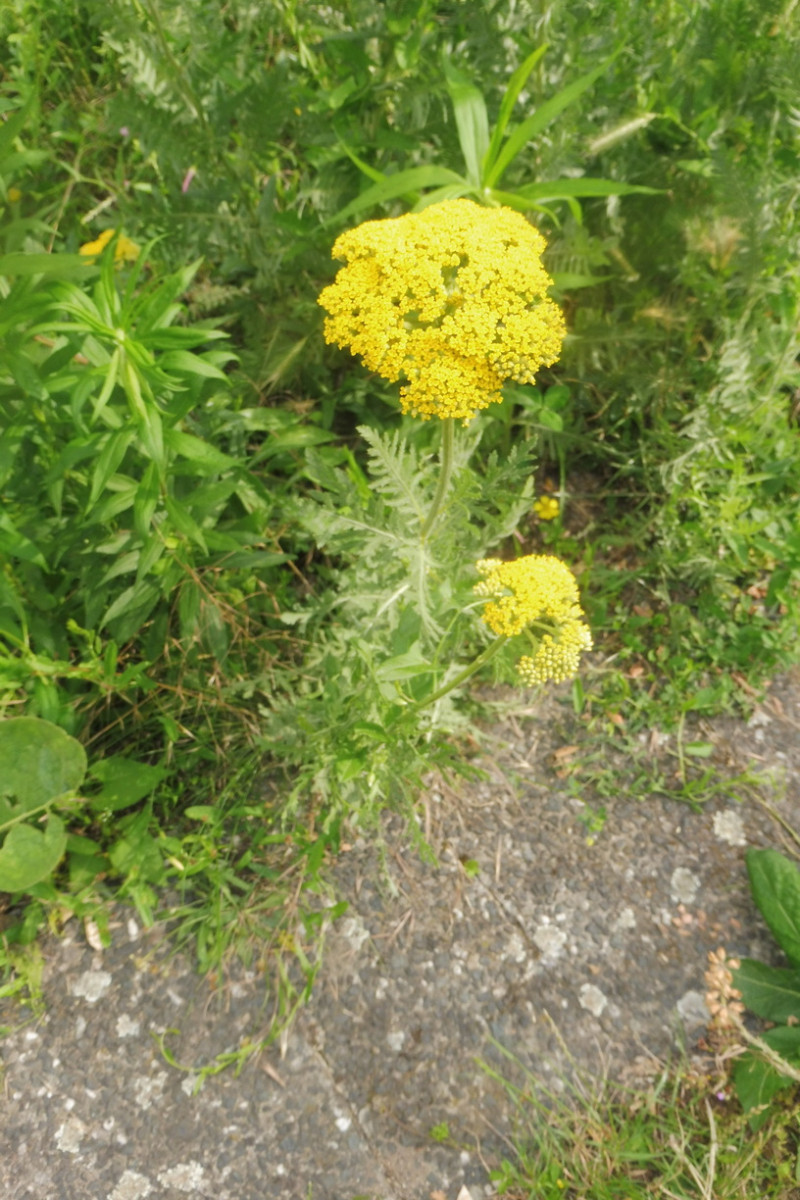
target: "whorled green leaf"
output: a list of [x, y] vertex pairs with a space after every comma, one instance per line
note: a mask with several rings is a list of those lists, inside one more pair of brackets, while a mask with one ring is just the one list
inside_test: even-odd
[[329, 220], [326, 224], [338, 223], [365, 210], [399, 197], [406, 196], [423, 188], [444, 186], [453, 184], [471, 186], [461, 176], [446, 168], [431, 165], [411, 168], [386, 177], [383, 181], [368, 189]]
[[793, 966], [800, 967], [800, 871], [795, 864], [779, 852], [769, 849], [750, 849], [747, 854], [746, 861], [754, 901], [780, 946]]
[[66, 846], [67, 837], [63, 821], [51, 812], [42, 831], [27, 824], [17, 824], [9, 831], [0, 850], [0, 891], [12, 893], [25, 891], [50, 876], [62, 857]]
[[605, 71], [613, 60], [613, 55], [591, 71], [582, 76], [545, 101], [527, 118], [511, 132], [495, 160], [485, 173], [484, 184], [490, 188], [496, 183], [519, 152], [539, 133], [565, 109], [582, 95]]
[[629, 184], [621, 181], [588, 177], [578, 177], [556, 180], [535, 182], [517, 187], [516, 194], [525, 198], [545, 203], [566, 198], [584, 198], [636, 194], [659, 194], [661, 189], [640, 185]]
[[547, 50], [546, 43], [531, 53], [512, 75], [501, 104], [500, 111], [491, 136], [491, 141], [484, 160], [482, 171], [482, 179], [487, 174], [497, 157], [514, 106], [533, 69]]
[[485, 102], [481, 93], [469, 78], [455, 68], [445, 58], [444, 65], [446, 83], [453, 107], [461, 150], [467, 170], [467, 179], [476, 187], [480, 187], [482, 166], [488, 152], [489, 142], [488, 117]]

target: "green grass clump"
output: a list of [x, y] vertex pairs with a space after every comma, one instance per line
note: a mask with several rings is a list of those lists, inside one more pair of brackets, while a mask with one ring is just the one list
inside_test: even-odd
[[531, 1077], [525, 1087], [514, 1086], [502, 1080], [515, 1100], [517, 1125], [511, 1141], [516, 1153], [491, 1174], [499, 1195], [514, 1200], [709, 1200], [713, 1197], [740, 1200], [767, 1195], [773, 1200], [795, 1200], [800, 1192], [797, 1096], [771, 1110], [767, 1122], [754, 1134], [723, 1074], [711, 1060], [691, 1065], [678, 1063], [660, 1069], [650, 1081], [628, 1088], [584, 1077], [568, 1085], [562, 1094], [543, 1093], [540, 1083]]

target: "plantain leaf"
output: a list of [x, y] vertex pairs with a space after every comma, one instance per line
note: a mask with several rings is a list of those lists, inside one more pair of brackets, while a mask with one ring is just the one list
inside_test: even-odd
[[32, 717], [19, 717], [0, 721], [0, 826], [22, 812], [37, 809], [58, 798], [72, 793], [79, 787], [86, 770], [86, 754], [80, 743], [59, 727], [47, 721]]
[[793, 966], [800, 967], [800, 871], [788, 858], [776, 851], [769, 849], [750, 849], [745, 857], [754, 901], [780, 946]]
[[741, 992], [743, 1001], [748, 1009], [763, 1019], [784, 1024], [793, 1018], [800, 1022], [800, 970], [774, 967], [749, 959], [742, 959], [740, 968], [733, 972], [735, 987]]

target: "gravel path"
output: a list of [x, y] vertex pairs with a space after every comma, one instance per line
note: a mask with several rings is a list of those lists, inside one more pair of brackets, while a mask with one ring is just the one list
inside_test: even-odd
[[[555, 1090], [575, 1066], [630, 1075], [683, 1040], [690, 1047], [704, 1029], [703, 973], [710, 948], [770, 958], [772, 945], [749, 899], [743, 860], [746, 845], [782, 846], [782, 828], [758, 801], [765, 800], [786, 820], [800, 829], [800, 673], [777, 679], [750, 723], [720, 719], [700, 729], [722, 767], [751, 768], [763, 785], [742, 803], [724, 794], [700, 812], [667, 797], [606, 799], [609, 821], [592, 845], [579, 818], [581, 804], [557, 774], [575, 732], [562, 705], [551, 697], [536, 720], [493, 728], [485, 783], [432, 788], [425, 802], [426, 833], [438, 856], [438, 867], [424, 863], [389, 821], [384, 865], [370, 844], [357, 841], [338, 858], [334, 881], [351, 908], [332, 930], [314, 996], [286, 1039], [244, 1067], [209, 1078], [196, 1093], [193, 1077], [168, 1065], [154, 1037], [172, 1029], [168, 1044], [179, 1061], [196, 1064], [265, 1032], [263, 980], [241, 969], [217, 992], [195, 973], [191, 961], [165, 953], [162, 929], [143, 931], [130, 913], [118, 911], [111, 946], [98, 954], [79, 930], [46, 944], [45, 1017], [14, 1032], [0, 1046], [4, 1086], [0, 1132], [0, 1196], [8, 1200], [173, 1200], [185, 1197], [249, 1200], [476, 1200], [492, 1195], [487, 1170], [508, 1148], [517, 1118], [503, 1088], [481, 1068], [479, 1060], [519, 1080], [523, 1067]], [[429, 1133], [446, 1122], [450, 1140], [439, 1145]], [[19, 1021], [19, 1012], [0, 1011], [0, 1023]]]

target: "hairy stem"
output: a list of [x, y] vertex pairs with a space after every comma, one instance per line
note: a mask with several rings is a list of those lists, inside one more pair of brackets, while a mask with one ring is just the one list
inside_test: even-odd
[[440, 451], [440, 472], [436, 492], [430, 509], [420, 531], [420, 538], [424, 542], [434, 526], [442, 510], [449, 486], [453, 465], [454, 437], [455, 420], [449, 417], [442, 422], [442, 439]]
[[498, 637], [467, 667], [455, 677], [443, 685], [433, 693], [421, 700], [415, 702], [408, 707], [416, 709], [423, 708], [435, 702], [465, 682], [495, 656], [504, 643], [505, 639]]

